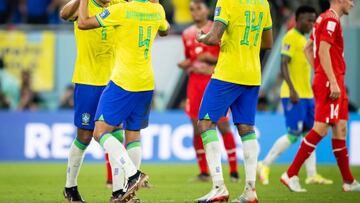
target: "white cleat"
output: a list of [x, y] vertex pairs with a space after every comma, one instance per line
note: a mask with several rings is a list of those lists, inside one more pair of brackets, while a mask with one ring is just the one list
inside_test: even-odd
[[295, 192], [306, 192], [306, 189], [302, 188], [299, 182], [299, 180], [298, 176], [294, 176], [290, 178], [288, 177], [287, 172], [286, 172], [282, 174], [280, 181], [282, 183], [287, 187], [288, 187], [290, 191]]
[[360, 183], [355, 180], [354, 181], [354, 182], [350, 184], [348, 183], [344, 183], [343, 186], [343, 191], [346, 192], [360, 192]]
[[208, 194], [196, 200], [197, 203], [202, 203], [219, 202], [227, 202], [229, 198], [229, 193], [225, 185], [217, 187], [216, 187], [211, 190]]
[[245, 190], [241, 196], [236, 199], [231, 202], [233, 203], [257, 203], [258, 201], [258, 200], [257, 196], [256, 191], [255, 189], [247, 189], [249, 190]]

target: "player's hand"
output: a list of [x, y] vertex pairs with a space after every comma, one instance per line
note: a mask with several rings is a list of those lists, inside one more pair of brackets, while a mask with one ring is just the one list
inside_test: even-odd
[[204, 37], [205, 33], [201, 30], [201, 31], [197, 33], [196, 39], [198, 42], [202, 42], [202, 41]]
[[188, 58], [187, 60], [182, 61], [178, 63], [178, 67], [181, 69], [185, 70], [189, 68], [191, 66], [191, 62]]
[[329, 97], [334, 100], [338, 99], [339, 97], [340, 99], [341, 91], [337, 83], [338, 82], [331, 82], [330, 85], [330, 95]]
[[299, 101], [300, 100], [299, 97], [298, 93], [294, 90], [290, 90], [290, 100], [293, 104], [297, 104]]
[[203, 53], [199, 55], [198, 54], [197, 60], [204, 62], [207, 62], [210, 57], [214, 57], [208, 52], [204, 52], [206, 53]]

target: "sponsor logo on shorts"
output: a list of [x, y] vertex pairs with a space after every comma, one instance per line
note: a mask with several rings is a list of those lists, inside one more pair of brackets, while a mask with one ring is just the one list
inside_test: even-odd
[[83, 113], [82, 116], [82, 125], [86, 125], [85, 126], [89, 125], [90, 119], [91, 117], [89, 113]]

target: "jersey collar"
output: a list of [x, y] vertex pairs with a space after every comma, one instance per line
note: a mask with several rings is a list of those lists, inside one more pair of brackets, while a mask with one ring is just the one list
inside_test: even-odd
[[339, 15], [338, 14], [334, 9], [330, 8], [329, 10], [335, 14], [338, 19], [339, 19]]
[[103, 8], [101, 7], [104, 7], [95, 1], [97, 0], [91, 0], [92, 3], [97, 7]]

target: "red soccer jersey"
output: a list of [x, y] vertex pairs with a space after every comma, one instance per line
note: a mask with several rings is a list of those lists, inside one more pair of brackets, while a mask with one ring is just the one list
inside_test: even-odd
[[313, 30], [310, 37], [314, 42], [314, 62], [315, 74], [319, 74], [323, 76], [326, 76], [323, 68], [320, 63], [319, 53], [319, 49], [320, 41], [325, 41], [331, 44], [330, 54], [332, 65], [333, 70], [336, 77], [341, 86], [344, 82], [344, 77], [346, 70], [346, 65], [344, 57], [344, 44], [342, 31], [342, 27], [338, 16], [334, 10], [330, 9], [320, 15], [316, 21]]
[[[198, 63], [197, 59], [199, 55], [200, 55], [207, 52], [211, 53], [213, 56], [218, 57], [220, 50], [220, 46], [208, 46], [202, 43], [200, 43], [196, 40], [196, 36], [200, 29], [195, 26], [197, 25], [192, 25], [192, 26], [186, 29], [183, 33], [182, 37], [184, 45], [185, 51], [185, 55], [186, 59], [191, 59], [189, 60], [193, 63]], [[205, 79], [207, 80], [206, 83], [207, 85], [207, 82], [211, 77], [211, 75], [208, 75], [198, 74], [190, 72], [190, 80], [202, 81]], [[210, 31], [213, 23], [210, 20], [201, 30], [206, 33]]]

